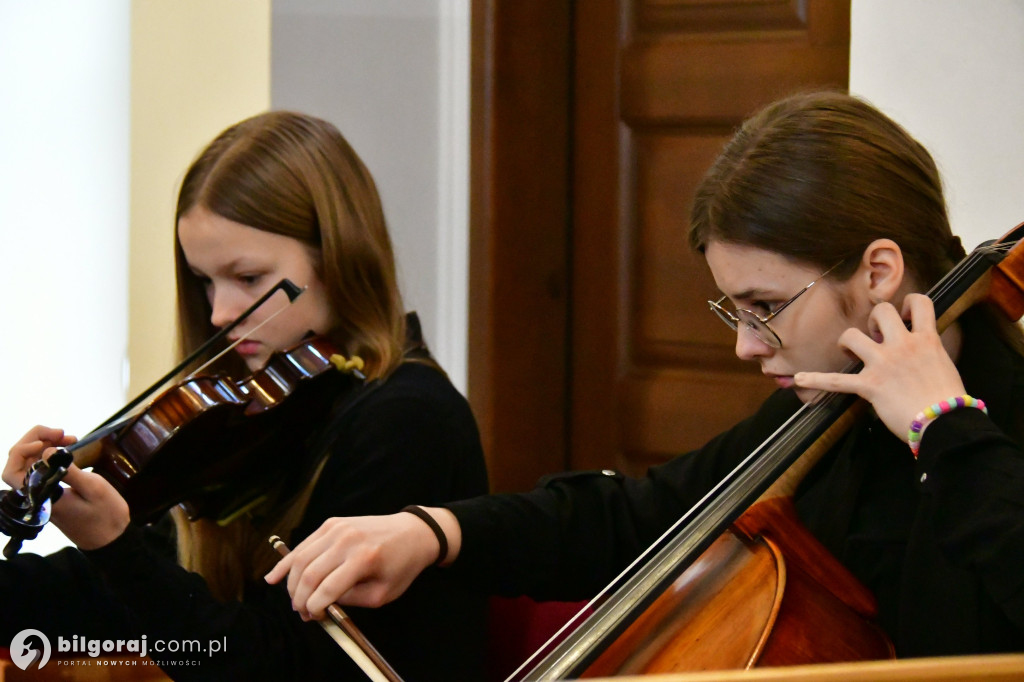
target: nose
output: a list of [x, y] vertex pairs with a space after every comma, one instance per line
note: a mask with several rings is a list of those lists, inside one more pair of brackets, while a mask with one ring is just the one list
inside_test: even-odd
[[225, 288], [216, 287], [211, 285], [208, 291], [208, 298], [211, 308], [210, 320], [212, 325], [216, 328], [220, 329], [226, 326], [236, 319], [243, 309], [241, 308], [237, 296], [233, 297]]
[[753, 360], [771, 355], [774, 350], [773, 348], [759, 339], [747, 325], [742, 323], [737, 326], [736, 336], [735, 352], [738, 358], [742, 360]]

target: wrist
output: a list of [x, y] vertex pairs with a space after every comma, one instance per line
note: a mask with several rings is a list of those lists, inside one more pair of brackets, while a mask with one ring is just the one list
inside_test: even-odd
[[452, 513], [448, 509], [437, 507], [426, 508], [415, 505], [411, 505], [402, 509], [401, 511], [417, 517], [421, 523], [421, 536], [424, 531], [428, 531], [433, 540], [432, 546], [437, 548], [436, 553], [427, 565], [447, 566], [453, 563], [458, 554], [461, 544], [461, 534], [458, 522]]
[[985, 402], [968, 395], [958, 395], [938, 402], [927, 407], [913, 418], [907, 437], [908, 444], [915, 459], [917, 458], [924, 431], [934, 420], [940, 416], [961, 408], [973, 408], [978, 409], [987, 414]]

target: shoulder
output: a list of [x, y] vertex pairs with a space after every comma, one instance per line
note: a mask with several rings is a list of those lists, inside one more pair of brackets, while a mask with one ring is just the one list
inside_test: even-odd
[[688, 489], [696, 483], [696, 489], [703, 489], [717, 483], [754, 450], [769, 438], [792, 416], [804, 405], [790, 388], [775, 391], [764, 401], [756, 412], [716, 436], [694, 451], [678, 456], [664, 464], [652, 467], [649, 474], [654, 478], [683, 482]]
[[962, 316], [963, 342], [957, 364], [966, 389], [969, 394], [982, 399], [988, 404], [990, 418], [1004, 428], [1020, 442], [1024, 440], [1024, 357], [1003, 338], [990, 319], [975, 307]]
[[410, 410], [424, 410], [433, 415], [470, 415], [470, 410], [468, 402], [441, 371], [422, 363], [408, 362], [398, 367], [395, 371], [377, 386], [369, 387], [369, 392], [364, 401], [364, 409], [376, 412], [382, 410], [394, 410], [402, 412]]
[[317, 451], [327, 453], [328, 457], [310, 503], [308, 518], [321, 520], [330, 516], [341, 516], [391, 513], [410, 503], [433, 504], [486, 492], [486, 471], [476, 423], [467, 402], [441, 372], [426, 365], [408, 363], [400, 367], [385, 380], [365, 387], [353, 404], [343, 397], [333, 411], [331, 420], [321, 434]]
[[336, 403], [329, 419], [329, 432], [346, 439], [360, 437], [346, 434], [360, 434], [365, 438], [387, 442], [414, 439], [424, 441], [447, 440], [478, 442], [479, 438], [475, 419], [468, 402], [452, 384], [443, 372], [422, 363], [406, 362], [383, 380], [372, 382], [351, 396], [342, 396]]

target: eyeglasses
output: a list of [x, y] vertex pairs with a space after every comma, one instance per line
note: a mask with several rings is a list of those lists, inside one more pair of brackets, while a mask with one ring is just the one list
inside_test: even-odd
[[782, 343], [780, 337], [767, 323], [775, 317], [805, 293], [816, 283], [836, 269], [844, 261], [840, 261], [827, 270], [792, 297], [766, 316], [762, 317], [747, 309], [736, 309], [734, 314], [721, 305], [728, 296], [723, 296], [716, 301], [708, 301], [711, 310], [735, 332], [741, 322], [758, 340], [774, 349], [782, 349]]

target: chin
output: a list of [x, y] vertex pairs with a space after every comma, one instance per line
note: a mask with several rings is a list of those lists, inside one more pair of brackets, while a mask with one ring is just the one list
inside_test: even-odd
[[269, 358], [265, 358], [256, 356], [245, 356], [243, 361], [249, 371], [253, 373], [265, 367], [266, 363]]
[[799, 399], [805, 404], [810, 402], [823, 391], [817, 389], [799, 388], [794, 387], [794, 391]]

